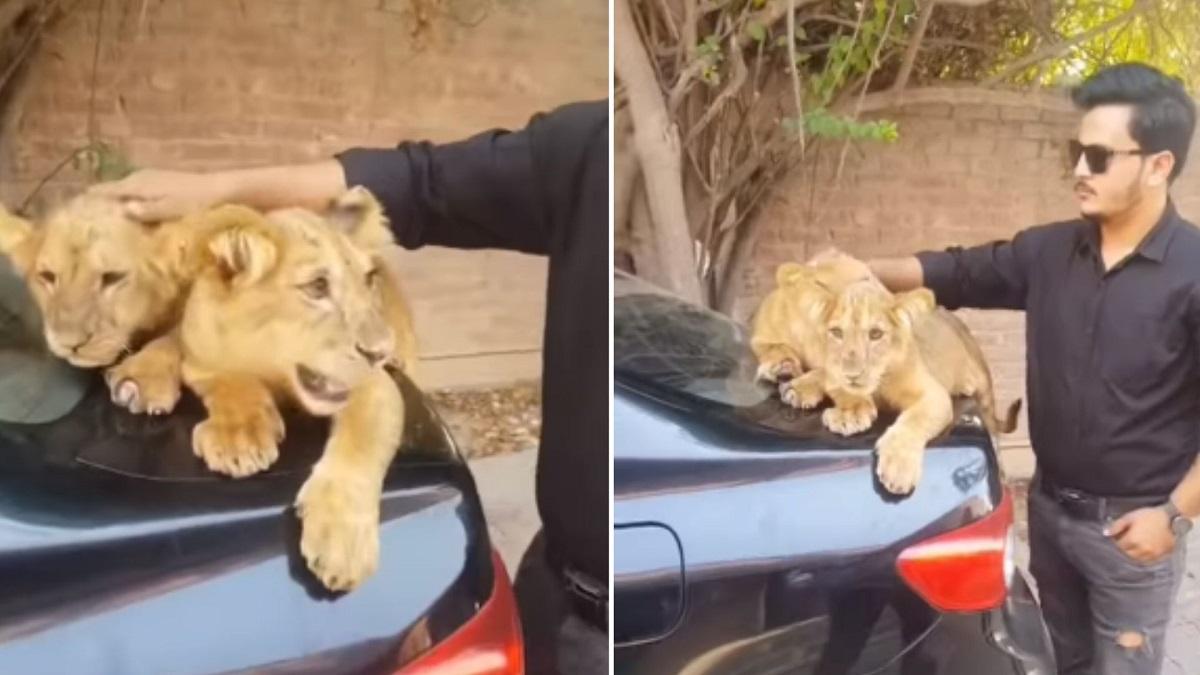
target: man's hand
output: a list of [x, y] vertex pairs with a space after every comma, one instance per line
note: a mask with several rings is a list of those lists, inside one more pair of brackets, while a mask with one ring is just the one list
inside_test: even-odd
[[88, 192], [117, 199], [124, 203], [128, 215], [136, 220], [151, 222], [179, 218], [189, 213], [207, 208], [227, 200], [230, 194], [230, 186], [222, 173], [193, 173], [150, 169], [138, 171], [119, 181], [98, 184], [92, 187]]
[[1152, 563], [1169, 554], [1175, 546], [1175, 536], [1170, 527], [1169, 517], [1163, 509], [1150, 507], [1139, 509], [1126, 514], [1112, 523], [1106, 532], [1128, 556], [1142, 563]]
[[825, 262], [838, 259], [847, 255], [839, 249], [833, 246], [830, 246], [823, 249], [808, 260], [806, 264], [811, 265], [816, 265]]

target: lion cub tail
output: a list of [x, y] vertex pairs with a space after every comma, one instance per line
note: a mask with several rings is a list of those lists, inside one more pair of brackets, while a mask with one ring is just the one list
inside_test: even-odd
[[995, 413], [995, 401], [990, 397], [985, 397], [981, 400], [984, 423], [992, 435], [1006, 434], [1014, 432], [1018, 425], [1019, 414], [1022, 407], [1022, 399], [1018, 398], [1009, 405], [1003, 418], [997, 417]]
[[998, 419], [995, 421], [1000, 432], [1005, 433], [1012, 433], [1017, 429], [1018, 423], [1018, 419], [1022, 406], [1022, 399], [1017, 397], [1009, 406], [1006, 412], [1006, 416], [1002, 422]]

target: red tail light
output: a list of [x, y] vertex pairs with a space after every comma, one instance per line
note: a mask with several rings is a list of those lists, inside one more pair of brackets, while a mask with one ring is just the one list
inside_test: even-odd
[[1011, 563], [1010, 539], [1013, 520], [1012, 498], [1009, 490], [1005, 488], [1001, 502], [990, 514], [971, 524], [909, 547], [900, 554], [897, 565], [900, 576], [933, 607], [946, 612], [972, 612], [992, 609], [1002, 604], [1006, 596]]
[[398, 671], [395, 675], [524, 675], [524, 656], [520, 625], [515, 599], [507, 571], [499, 555], [493, 551], [494, 582], [491, 596], [475, 616], [450, 636]]

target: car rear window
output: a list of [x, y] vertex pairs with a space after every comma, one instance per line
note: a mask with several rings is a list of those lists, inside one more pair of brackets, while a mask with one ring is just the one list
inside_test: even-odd
[[623, 382], [664, 387], [672, 391], [738, 407], [751, 406], [770, 398], [773, 392], [770, 387], [755, 382], [756, 360], [749, 346], [749, 333], [746, 327], [715, 311], [687, 302], [637, 278], [619, 271], [614, 276], [613, 338], [614, 376]]

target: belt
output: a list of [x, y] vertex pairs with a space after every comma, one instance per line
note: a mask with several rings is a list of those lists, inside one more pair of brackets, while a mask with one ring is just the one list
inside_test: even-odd
[[1104, 521], [1117, 518], [1136, 509], [1161, 505], [1168, 500], [1169, 496], [1155, 497], [1107, 497], [1095, 495], [1074, 488], [1064, 487], [1040, 475], [1035, 480], [1036, 489], [1054, 501], [1070, 516], [1083, 520]]
[[608, 617], [608, 599], [607, 584], [601, 584], [591, 576], [567, 564], [562, 567], [561, 576], [575, 612], [582, 618], [602, 630], [607, 631]]

